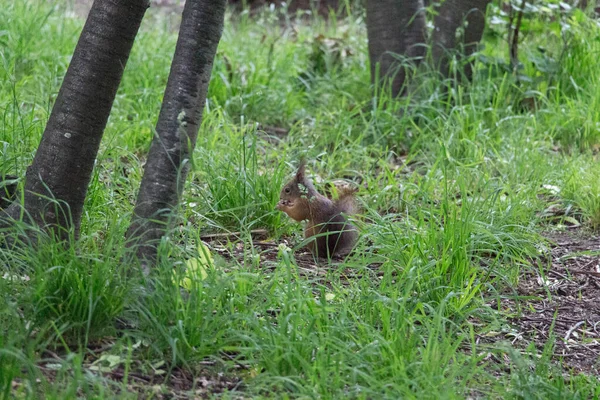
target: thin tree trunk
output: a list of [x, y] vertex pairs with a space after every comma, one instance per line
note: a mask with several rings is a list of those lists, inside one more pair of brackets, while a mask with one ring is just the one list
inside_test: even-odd
[[23, 211], [29, 216], [30, 222], [48, 229], [55, 229], [61, 238], [67, 238], [69, 229], [73, 228], [78, 236], [84, 202], [102, 135], [136, 35], [145, 12], [149, 5], [149, 0], [95, 0], [76, 47], [32, 164], [27, 170], [23, 205], [15, 201], [5, 211], [4, 217], [18, 219]]
[[[485, 26], [485, 19], [486, 9], [491, 0], [445, 0], [438, 10], [438, 14], [435, 18], [432, 39], [432, 54], [434, 63], [444, 77], [450, 76], [450, 60], [454, 54], [458, 54], [462, 57], [467, 57], [471, 55], [475, 52], [482, 37]], [[471, 79], [472, 75], [472, 63], [468, 63], [465, 67], [464, 74], [467, 79]], [[457, 31], [466, 21], [467, 25], [461, 38], [457, 40]], [[457, 53], [453, 53], [454, 49], [459, 51]]]
[[[372, 82], [377, 85], [391, 81], [392, 96], [396, 97], [404, 92], [406, 73], [406, 68], [402, 66], [398, 56], [403, 59], [414, 59], [417, 64], [425, 53], [425, 17], [423, 0], [367, 0], [367, 30]], [[378, 64], [380, 81], [376, 83]]]
[[519, 62], [518, 52], [519, 38], [519, 34], [524, 14], [526, 4], [527, 0], [522, 0], [520, 9], [517, 14], [516, 22], [513, 29], [512, 23], [511, 26], [509, 36], [510, 58], [512, 68], [514, 73], [518, 72]]
[[130, 245], [137, 246], [136, 253], [145, 266], [156, 258], [156, 246], [168, 228], [182, 192], [201, 121], [214, 58], [222, 32], [226, 0], [187, 0], [184, 7], [179, 36], [159, 117], [140, 188], [131, 225], [127, 234]]

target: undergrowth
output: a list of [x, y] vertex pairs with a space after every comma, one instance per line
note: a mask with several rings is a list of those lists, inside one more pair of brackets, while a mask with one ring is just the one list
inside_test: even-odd
[[[152, 396], [170, 391], [166, 378], [180, 368], [195, 376], [228, 376], [235, 383], [224, 396], [311, 398], [466, 398], [587, 398], [598, 395], [596, 378], [563, 370], [550, 360], [552, 342], [539, 354], [523, 355], [508, 344], [491, 348], [481, 347], [476, 336], [508, 329], [499, 301], [546, 248], [540, 232], [559, 228], [567, 216], [591, 231], [600, 227], [600, 187], [596, 154], [600, 141], [598, 105], [600, 71], [595, 61], [600, 34], [597, 22], [579, 13], [572, 24], [567, 50], [553, 34], [526, 39], [521, 57], [532, 80], [518, 79], [499, 64], [508, 50], [490, 37], [477, 62], [473, 82], [456, 85], [421, 67], [411, 75], [411, 96], [393, 101], [385, 91], [371, 92], [363, 12], [325, 21], [320, 16], [297, 18], [278, 11], [229, 13], [215, 63], [204, 116], [176, 228], [161, 242], [159, 263], [149, 282], [139, 275], [124, 240], [165, 85], [176, 38], [175, 24], [153, 9], [141, 28], [114, 105], [87, 197], [80, 238], [66, 246], [39, 232], [38, 245], [0, 248], [0, 394], [19, 398], [136, 397], [135, 390]], [[39, 1], [11, 2], [0, 0], [0, 20], [7, 22], [0, 33], [0, 173], [22, 177], [33, 156], [84, 20], [65, 7]], [[362, 236], [355, 252], [343, 261], [319, 268], [317, 274], [308, 274], [290, 250], [301, 241], [299, 226], [275, 211], [280, 189], [301, 158], [306, 156], [311, 176], [322, 191], [339, 177], [358, 185], [362, 212], [355, 220]], [[216, 266], [184, 292], [174, 283], [173, 271], [182, 271], [205, 234], [236, 232], [224, 246], [211, 245]], [[558, 65], [549, 74], [527, 63], [541, 44]], [[265, 230], [278, 253], [256, 245], [252, 230]], [[157, 377], [153, 388], [132, 385], [131, 372]], [[490, 351], [511, 360], [510, 371], [485, 357]], [[565, 211], [551, 219], [544, 213], [552, 203]], [[3, 235], [19, 239], [19, 228], [4, 230]]]

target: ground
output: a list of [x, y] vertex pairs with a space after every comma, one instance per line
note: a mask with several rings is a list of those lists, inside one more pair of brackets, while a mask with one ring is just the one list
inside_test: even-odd
[[510, 321], [514, 329], [512, 341], [516, 346], [523, 342], [525, 347], [532, 342], [541, 350], [548, 342], [552, 334], [556, 339], [556, 344], [553, 350], [553, 358], [567, 367], [579, 371], [598, 375], [600, 356], [600, 305], [597, 300], [600, 296], [600, 237], [583, 230], [570, 230], [563, 232], [546, 233], [551, 249], [549, 254], [539, 259], [536, 263], [539, 269], [533, 269], [522, 275], [514, 294], [506, 293], [511, 297], [518, 296], [518, 300], [506, 299], [502, 301], [502, 306], [513, 316]]
[[[598, 327], [600, 323], [600, 306], [596, 300], [600, 294], [600, 237], [582, 229], [570, 229], [557, 232], [547, 232], [548, 253], [536, 260], [537, 269], [532, 269], [522, 275], [514, 291], [509, 291], [501, 301], [502, 310], [509, 316], [510, 328], [504, 332], [478, 337], [478, 344], [493, 344], [508, 341], [525, 354], [530, 352], [531, 343], [541, 352], [553, 337], [557, 338], [550, 359], [571, 371], [599, 375], [600, 347]], [[83, 365], [88, 372], [103, 377], [110, 386], [119, 387], [124, 377], [128, 377], [127, 390], [156, 398], [183, 399], [192, 395], [202, 397], [229, 391], [243, 391], [244, 384], [238, 373], [249, 370], [243, 363], [237, 363], [237, 371], [223, 372], [219, 367], [218, 362], [207, 360], [191, 369], [177, 367], [167, 372], [168, 367], [164, 362], [154, 366], [134, 365], [126, 372], [121, 365], [116, 368], [103, 366], [102, 362], [115, 342], [115, 338], [105, 338], [100, 341], [89, 345]], [[315, 259], [303, 248], [295, 255], [299, 274], [315, 283], [320, 282], [326, 284], [326, 270], [331, 267]], [[259, 231], [255, 233], [255, 247], [260, 252], [263, 263], [263, 273], [268, 274], [276, 268], [280, 244], [291, 244], [287, 241], [277, 242], [262, 239], [265, 232]], [[232, 252], [226, 249], [223, 239], [235, 239], [235, 235], [209, 235], [203, 238], [212, 250], [227, 257], [243, 259], [242, 245]], [[44, 361], [37, 366], [51, 382], [55, 378], [57, 363], [63, 362], [66, 354], [57, 354], [50, 350], [45, 350]], [[378, 264], [370, 265], [373, 279], [378, 276]], [[499, 364], [510, 363], [508, 358], [499, 358], [492, 361]], [[11, 385], [16, 389], [21, 385], [21, 379], [15, 379]], [[345, 279], [352, 280], [357, 278], [353, 273], [345, 274]], [[224, 357], [235, 358], [223, 352]], [[342, 260], [333, 260], [334, 265]]]
[[[532, 0], [524, 17], [517, 70], [509, 62], [506, 13], [492, 1], [482, 48], [476, 58], [473, 81], [443, 80], [427, 63], [410, 75], [410, 96], [395, 99], [371, 85], [364, 11], [357, 1], [327, 20], [321, 15], [267, 7], [240, 13], [238, 7], [230, 7], [215, 62], [198, 140], [175, 223], [160, 246], [158, 263], [149, 278], [141, 276], [124, 240], [159, 112], [176, 41], [180, 2], [156, 1], [146, 15], [130, 56], [101, 144], [87, 196], [80, 237], [63, 244], [34, 229], [40, 241], [0, 249], [0, 392], [19, 398], [413, 398], [572, 399], [600, 397], [597, 344], [600, 225], [600, 79], [600, 24], [593, 13], [569, 8], [555, 0]], [[84, 23], [86, 1], [76, 0], [77, 9], [47, 0], [0, 1], [0, 21], [8, 21], [0, 33], [0, 174], [3, 186], [16, 191], [17, 199]], [[346, 258], [317, 262], [302, 247], [302, 226], [275, 209], [281, 189], [303, 158], [318, 190], [333, 195], [335, 183], [341, 179], [357, 187], [361, 213], [352, 217], [361, 234], [355, 251]], [[1, 233], [18, 241], [23, 224], [15, 222]], [[203, 262], [202, 242], [208, 244], [214, 263]]]

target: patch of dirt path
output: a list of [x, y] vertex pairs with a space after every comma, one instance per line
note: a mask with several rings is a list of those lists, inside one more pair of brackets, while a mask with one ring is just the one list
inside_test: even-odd
[[600, 236], [592, 236], [582, 230], [548, 233], [544, 235], [549, 239], [551, 247], [550, 253], [540, 260], [540, 272], [529, 271], [521, 278], [517, 288], [517, 293], [522, 299], [503, 301], [503, 306], [517, 315], [509, 320], [517, 330], [519, 339], [514, 343], [518, 348], [521, 340], [529, 343], [533, 341], [539, 349], [543, 348], [552, 333], [556, 339], [554, 355], [563, 365], [576, 371], [598, 375], [600, 368]]

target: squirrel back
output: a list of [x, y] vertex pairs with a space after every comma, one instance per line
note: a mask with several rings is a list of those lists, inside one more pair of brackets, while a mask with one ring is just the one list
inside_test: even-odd
[[338, 188], [339, 197], [334, 201], [318, 193], [311, 181], [306, 176], [305, 169], [306, 163], [302, 161], [294, 178], [284, 185], [277, 208], [287, 214], [296, 221], [307, 221], [305, 229], [305, 238], [310, 239], [308, 247], [312, 254], [318, 257], [329, 258], [335, 255], [339, 256], [348, 254], [354, 246], [358, 237], [358, 233], [355, 227], [347, 220], [346, 216], [355, 213], [356, 209], [354, 198], [356, 190], [348, 188]]

